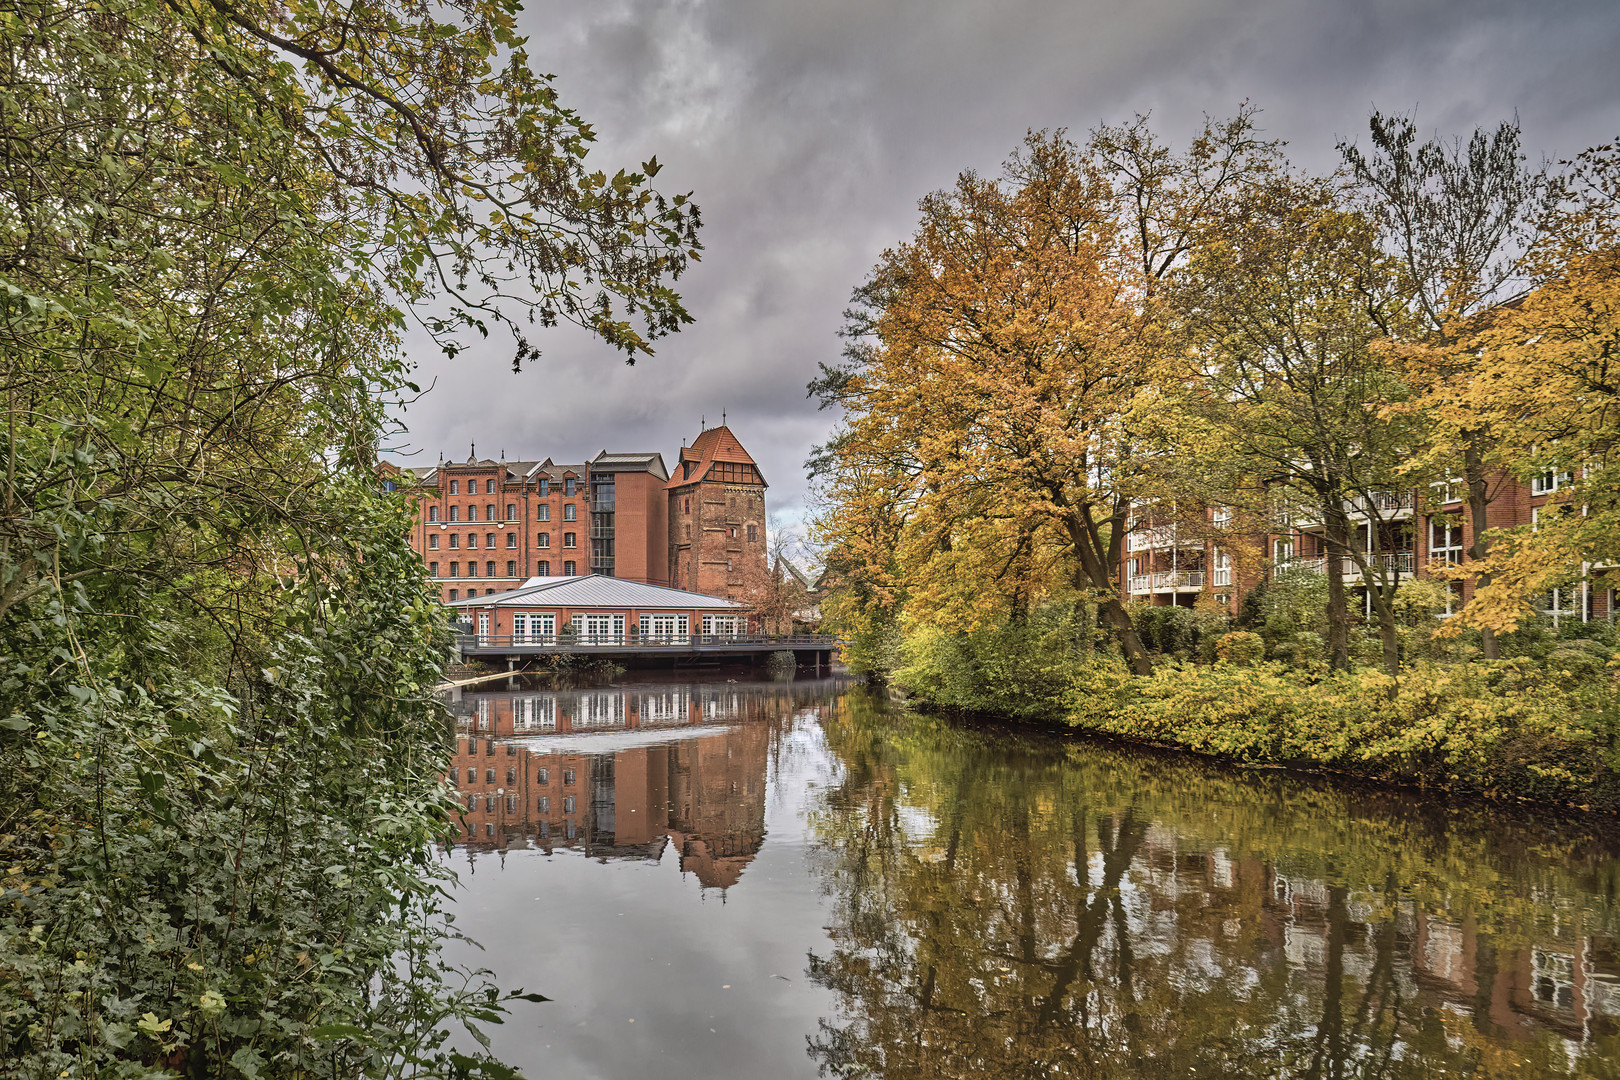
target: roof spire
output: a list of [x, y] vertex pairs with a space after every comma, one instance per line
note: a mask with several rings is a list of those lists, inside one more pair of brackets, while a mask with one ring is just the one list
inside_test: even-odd
[[725, 426], [726, 422], [726, 412], [723, 408], [722, 415], [722, 426]]
[[700, 420], [700, 430], [706, 430], [706, 414]]

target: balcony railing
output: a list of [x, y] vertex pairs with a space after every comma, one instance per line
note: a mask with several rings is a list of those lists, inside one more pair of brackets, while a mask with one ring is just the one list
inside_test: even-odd
[[1163, 591], [1184, 588], [1202, 588], [1205, 583], [1205, 572], [1201, 570], [1158, 572], [1131, 576], [1128, 583], [1128, 591], [1132, 593], [1143, 593]]
[[1371, 510], [1380, 513], [1387, 513], [1413, 509], [1415, 505], [1415, 494], [1412, 490], [1400, 492], [1373, 492], [1353, 500], [1350, 507], [1353, 511], [1365, 513]]
[[[1369, 570], [1375, 571], [1379, 562], [1390, 572], [1401, 574], [1414, 573], [1416, 556], [1410, 552], [1365, 555]], [[1290, 570], [1303, 570], [1325, 574], [1326, 558], [1318, 557], [1294, 559], [1276, 564], [1273, 569], [1274, 576]], [[1342, 560], [1343, 574], [1346, 579], [1360, 579], [1361, 572], [1354, 559], [1346, 557]]]
[[1177, 538], [1177, 529], [1172, 525], [1146, 530], [1139, 530], [1126, 534], [1127, 550], [1145, 550], [1175, 545]]

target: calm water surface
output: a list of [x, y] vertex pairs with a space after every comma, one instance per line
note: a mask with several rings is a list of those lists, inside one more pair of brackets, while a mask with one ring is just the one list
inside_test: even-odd
[[444, 853], [461, 871], [457, 924], [486, 950], [452, 955], [493, 969], [503, 986], [544, 992], [553, 1002], [521, 1006], [492, 1036], [496, 1052], [534, 1078], [1049, 1077], [1620, 1077], [1620, 845], [1599, 830], [1419, 802], [1404, 796], [1079, 740], [971, 730], [903, 713], [863, 688], [837, 681], [675, 683], [631, 676], [611, 689], [557, 690], [522, 684], [454, 695], [465, 842]]

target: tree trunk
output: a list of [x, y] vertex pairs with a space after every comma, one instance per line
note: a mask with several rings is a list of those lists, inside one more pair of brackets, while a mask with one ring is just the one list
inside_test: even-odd
[[1327, 609], [1329, 662], [1333, 670], [1348, 671], [1350, 666], [1348, 643], [1349, 620], [1343, 570], [1345, 560], [1349, 554], [1349, 522], [1342, 508], [1342, 500], [1333, 499], [1330, 506], [1324, 499], [1323, 513], [1325, 548], [1324, 568], [1328, 579], [1328, 598]]
[[[1485, 559], [1489, 549], [1489, 543], [1484, 534], [1488, 526], [1489, 497], [1483, 450], [1478, 436], [1470, 439], [1464, 450], [1465, 479], [1468, 487], [1469, 514], [1472, 537], [1468, 552], [1469, 560], [1477, 563]], [[1481, 652], [1484, 659], [1496, 659], [1500, 657], [1500, 645], [1494, 629], [1482, 628]], [[1489, 585], [1492, 577], [1487, 573], [1480, 573], [1475, 580], [1475, 591]]]
[[1128, 613], [1116, 595], [1110, 595], [1101, 605], [1102, 622], [1117, 636], [1126, 659], [1134, 674], [1142, 676], [1152, 675], [1153, 669], [1152, 662], [1140, 640]]

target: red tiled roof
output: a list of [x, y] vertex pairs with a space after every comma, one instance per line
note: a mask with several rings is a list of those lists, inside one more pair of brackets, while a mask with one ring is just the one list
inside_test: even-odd
[[[716, 462], [753, 465], [758, 473], [758, 465], [726, 425], [704, 430], [690, 447], [682, 447], [667, 488], [675, 488], [697, 482], [708, 472], [709, 466]], [[692, 469], [690, 479], [686, 479], [685, 462], [697, 462], [696, 467]], [[764, 483], [762, 473], [759, 482]]]

